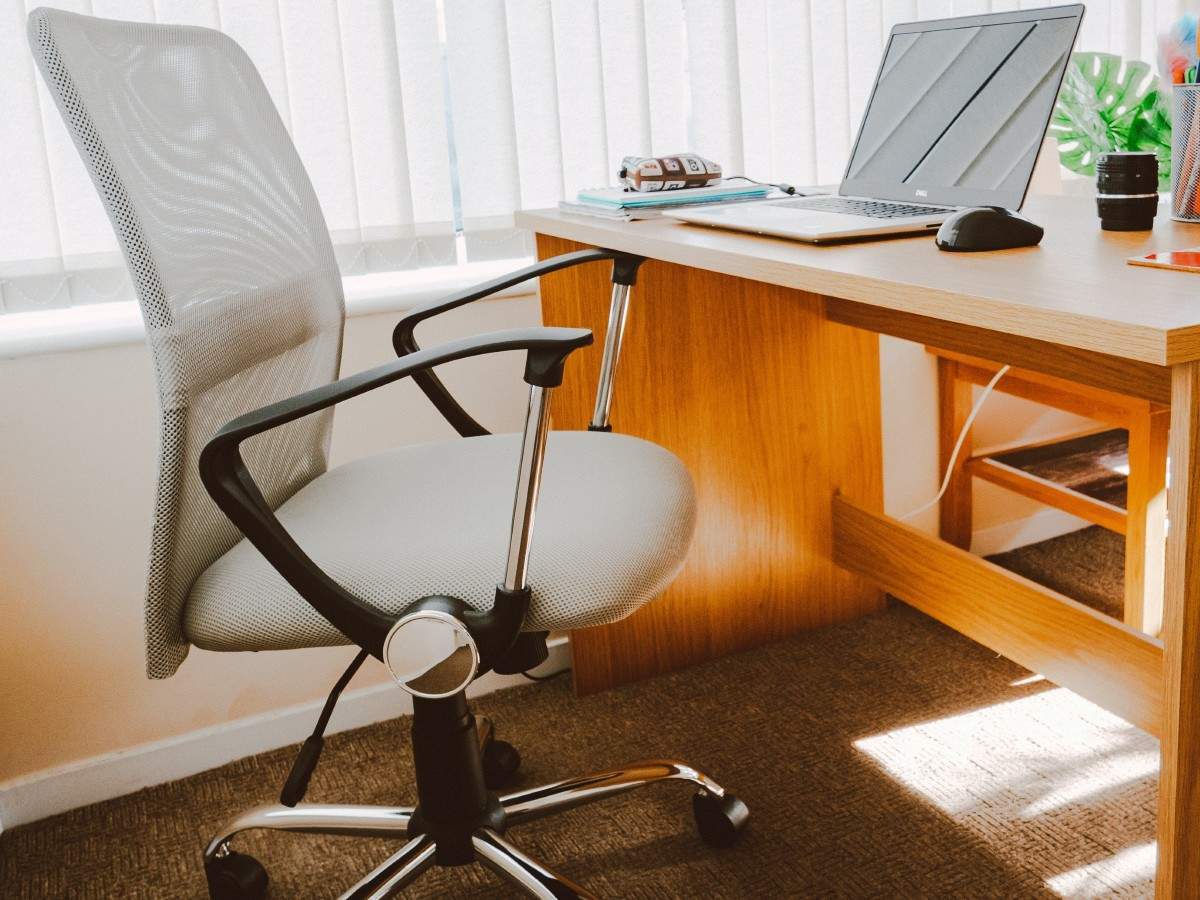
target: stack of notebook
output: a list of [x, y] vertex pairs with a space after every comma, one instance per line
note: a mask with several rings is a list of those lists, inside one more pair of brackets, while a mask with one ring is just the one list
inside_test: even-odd
[[603, 188], [580, 191], [575, 201], [564, 200], [558, 205], [565, 212], [631, 221], [658, 217], [663, 209], [764, 199], [772, 194], [771, 186], [748, 183], [725, 183], [713, 186], [662, 191], [645, 192], [631, 191], [624, 188]]

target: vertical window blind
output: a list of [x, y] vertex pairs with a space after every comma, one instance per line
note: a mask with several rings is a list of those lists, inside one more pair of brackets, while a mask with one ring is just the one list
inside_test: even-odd
[[[50, 4], [89, 15], [218, 27], [243, 45], [259, 69], [312, 177], [346, 275], [529, 255], [529, 238], [512, 227], [513, 210], [551, 205], [582, 188], [610, 183], [623, 156], [691, 150], [721, 162], [727, 173], [802, 184], [838, 181], [889, 30], [895, 22], [1047, 5], [999, 0], [334, 0], [50, 0]], [[132, 290], [104, 212], [36, 70], [25, 42], [24, 16], [38, 0], [0, 0], [0, 313], [132, 299]], [[1154, 62], [1156, 36], [1180, 14], [1181, 0], [1089, 0], [1078, 49], [1107, 51]]]

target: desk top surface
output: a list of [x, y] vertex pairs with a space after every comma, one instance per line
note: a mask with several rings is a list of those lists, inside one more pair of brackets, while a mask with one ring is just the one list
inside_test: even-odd
[[688, 225], [664, 218], [628, 223], [546, 210], [518, 212], [517, 225], [542, 233], [657, 259], [873, 305], [1162, 365], [1200, 359], [1200, 275], [1127, 265], [1126, 258], [1154, 251], [1200, 246], [1200, 226], [1173, 222], [1165, 205], [1160, 207], [1153, 232], [1118, 233], [1101, 231], [1092, 198], [1032, 197], [1023, 212], [1047, 230], [1040, 247], [972, 254], [938, 252], [930, 235], [822, 246]]

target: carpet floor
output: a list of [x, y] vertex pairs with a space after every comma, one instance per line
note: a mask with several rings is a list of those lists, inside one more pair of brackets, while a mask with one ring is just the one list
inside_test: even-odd
[[[729, 850], [709, 850], [693, 832], [689, 791], [678, 784], [660, 785], [514, 829], [509, 839], [539, 860], [606, 898], [701, 897], [1140, 897], [1152, 894], [1157, 745], [1151, 737], [1064, 690], [1055, 687], [901, 604], [878, 615], [604, 693], [576, 699], [566, 679], [485, 695], [474, 706], [496, 720], [502, 736], [519, 746], [524, 759], [519, 785], [532, 785], [639, 758], [673, 756], [691, 761], [741, 796], [753, 811], [743, 842]], [[200, 846], [226, 819], [250, 805], [273, 801], [292, 759], [291, 748], [254, 756], [195, 776], [13, 829], [0, 835], [0, 897], [204, 897]], [[407, 720], [399, 719], [331, 737], [308, 796], [313, 801], [401, 804], [413, 799]], [[251, 832], [237, 842], [269, 867], [273, 898], [333, 897], [393, 851], [396, 842]], [[472, 866], [428, 872], [405, 897], [513, 897], [491, 872]], [[1088, 587], [1101, 575], [1077, 567], [1072, 588]], [[1100, 562], [1112, 568], [1111, 554], [1099, 553]]]
[[1093, 526], [1042, 542], [990, 557], [993, 562], [1073, 598], [1119, 620], [1123, 615], [1124, 569], [1124, 536]]

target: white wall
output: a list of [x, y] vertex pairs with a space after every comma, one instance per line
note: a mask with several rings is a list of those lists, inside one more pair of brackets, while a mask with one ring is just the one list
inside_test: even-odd
[[[884, 336], [881, 340], [881, 367], [889, 374], [882, 382], [885, 488], [885, 508], [890, 515], [904, 516], [924, 506], [937, 493], [943, 473], [937, 469], [936, 363], [921, 345]], [[1087, 526], [1086, 522], [1043, 506], [997, 486], [976, 480], [974, 484], [974, 552], [988, 554]], [[987, 400], [972, 430], [975, 447], [992, 446], [1018, 440], [1048, 437], [1074, 432], [1094, 424], [1080, 417], [995, 392]], [[909, 519], [910, 523], [931, 533], [937, 530], [936, 506]], [[976, 399], [983, 389], [975, 388]]]
[[[322, 697], [351, 654], [348, 648], [297, 651], [286, 654], [215, 654], [194, 650], [176, 677], [163, 681], [147, 681], [143, 668], [142, 605], [156, 454], [155, 399], [149, 353], [144, 345], [121, 346], [0, 360], [0, 678], [0, 782], [46, 768]], [[403, 443], [448, 438], [453, 433], [412, 384], [404, 382], [343, 404], [335, 415], [334, 463]], [[525, 393], [519, 357], [510, 354], [464, 361], [446, 369], [445, 377], [465, 406], [496, 430], [514, 431], [521, 422]], [[527, 296], [481, 302], [426, 324], [420, 338], [429, 344], [465, 334], [538, 323], [537, 299]], [[357, 371], [393, 357], [389, 340], [395, 314], [352, 318], [347, 325], [344, 372]], [[376, 663], [358, 676], [356, 687], [384, 678]]]

